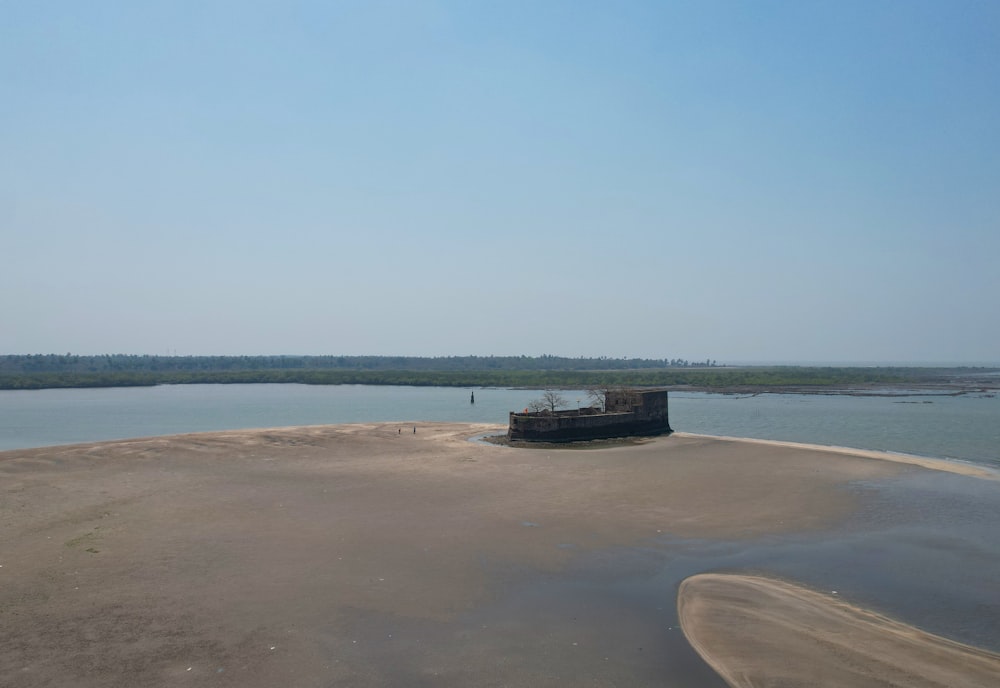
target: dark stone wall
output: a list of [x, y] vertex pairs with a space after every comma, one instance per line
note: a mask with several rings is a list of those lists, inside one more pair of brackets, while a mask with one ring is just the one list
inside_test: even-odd
[[599, 413], [592, 409], [553, 412], [525, 413], [510, 413], [508, 439], [523, 441], [548, 441], [552, 442], [662, 434], [672, 432], [669, 424], [667, 392], [663, 390], [643, 391], [626, 390], [621, 392], [609, 392], [607, 402], [607, 412]]

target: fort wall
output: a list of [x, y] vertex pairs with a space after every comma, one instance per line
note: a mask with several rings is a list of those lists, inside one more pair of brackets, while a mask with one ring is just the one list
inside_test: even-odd
[[539, 441], [554, 442], [665, 434], [670, 432], [668, 408], [668, 393], [664, 390], [616, 390], [607, 392], [604, 411], [594, 408], [577, 409], [565, 411], [553, 411], [510, 413], [508, 439], [516, 441]]

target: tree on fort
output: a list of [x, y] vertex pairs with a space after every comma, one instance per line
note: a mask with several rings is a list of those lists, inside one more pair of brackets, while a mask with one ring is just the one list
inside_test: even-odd
[[531, 411], [536, 412], [544, 411], [555, 412], [558, 408], [565, 407], [568, 402], [557, 390], [552, 389], [548, 389], [543, 392], [542, 398], [531, 401], [528, 406]]
[[587, 397], [593, 404], [597, 408], [602, 412], [606, 411], [606, 407], [607, 397], [610, 392], [616, 391], [619, 387], [604, 385], [606, 386], [595, 386], [587, 389]]

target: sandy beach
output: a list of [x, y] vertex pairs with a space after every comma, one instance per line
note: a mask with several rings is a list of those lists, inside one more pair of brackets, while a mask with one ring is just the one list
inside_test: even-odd
[[[656, 572], [698, 543], [768, 543], [832, 531], [873, 507], [872, 490], [857, 487], [944, 468], [978, 482], [977, 471], [942, 462], [888, 460], [872, 453], [682, 435], [599, 449], [520, 449], [469, 441], [470, 437], [504, 429], [489, 425], [385, 423], [223, 432], [0, 452], [0, 686], [270, 686], [663, 685], [667, 686], [822, 685], [815, 675], [789, 679], [787, 651], [805, 666], [836, 666], [827, 644], [801, 639], [838, 637], [864, 668], [837, 685], [1000, 685], [1000, 657], [857, 612], [842, 613], [841, 603], [786, 582], [759, 583], [759, 577], [701, 578], [658, 586]], [[895, 667], [926, 650], [939, 671], [920, 683], [899, 682]], [[754, 629], [752, 646], [745, 634], [724, 632], [729, 618]], [[875, 655], [858, 651], [874, 638], [890, 638]], [[756, 659], [748, 670], [738, 648], [753, 646]], [[801, 642], [786, 648], [790, 628]], [[677, 577], [705, 573], [693, 565]]]

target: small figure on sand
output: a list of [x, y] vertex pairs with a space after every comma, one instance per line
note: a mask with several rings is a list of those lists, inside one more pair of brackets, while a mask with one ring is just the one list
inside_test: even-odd
[[416, 434], [416, 428], [414, 425], [413, 430], [413, 434]]

